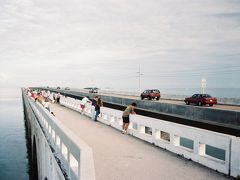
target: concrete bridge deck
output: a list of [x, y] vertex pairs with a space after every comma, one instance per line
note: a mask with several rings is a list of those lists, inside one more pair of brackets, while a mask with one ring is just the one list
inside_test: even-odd
[[84, 141], [92, 148], [93, 154], [96, 177], [97, 180], [175, 180], [173, 179], [180, 180], [182, 179], [187, 180], [193, 179], [197, 180], [228, 179], [232, 179], [210, 169], [191, 161], [185, 159], [155, 146], [128, 135], [121, 134], [119, 131], [101, 123], [92, 121], [91, 119], [63, 106], [56, 104], [51, 104], [51, 109], [56, 116], [56, 118], [75, 134]]

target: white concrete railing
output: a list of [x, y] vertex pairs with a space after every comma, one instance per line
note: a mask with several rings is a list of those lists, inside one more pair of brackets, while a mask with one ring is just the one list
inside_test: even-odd
[[32, 147], [36, 147], [37, 153], [32, 156], [36, 156], [37, 160], [38, 167], [37, 172], [38, 170], [38, 179], [48, 179], [65, 180], [64, 174], [62, 172], [58, 163], [55, 159], [55, 157], [52, 151], [51, 147], [48, 143], [48, 139], [46, 138], [44, 133], [41, 129], [38, 118], [35, 112], [31, 106], [30, 102], [27, 96], [26, 96], [23, 91], [23, 100], [26, 114], [28, 121], [28, 128], [31, 129], [30, 132]]
[[[129, 134], [136, 137], [148, 142], [177, 154], [182, 155], [185, 157], [217, 171], [230, 175], [234, 177], [240, 176], [240, 138], [238, 137], [228, 135], [215, 132], [178, 124], [148, 117], [139, 115], [130, 115]], [[112, 127], [121, 130], [122, 128], [122, 111], [117, 110], [104, 107], [101, 107], [101, 111], [102, 115], [99, 119], [99, 121]], [[61, 97], [60, 103], [69, 108], [79, 111], [80, 101], [72, 98], [66, 97]], [[92, 117], [93, 111], [94, 111], [91, 105], [87, 105], [85, 109], [86, 116]], [[210, 151], [216, 151], [213, 153]], [[218, 155], [221, 154], [221, 157]]]
[[29, 102], [32, 108], [36, 114], [38, 118], [39, 122], [43, 128], [45, 133], [50, 141], [52, 146], [56, 152], [61, 161], [62, 167], [69, 178], [75, 180], [81, 180], [79, 179], [88, 180], [95, 180], [95, 174], [93, 158], [92, 151], [89, 147], [68, 129], [48, 111], [40, 104], [38, 102], [34, 102], [29, 96], [28, 98]]
[[[72, 98], [63, 96], [61, 96], [60, 100], [60, 104], [64, 105], [65, 106], [76, 111], [81, 112], [80, 105], [81, 101], [77, 99]], [[94, 107], [89, 103], [87, 103], [85, 109], [84, 108], [84, 113], [85, 115], [90, 117], [93, 118], [94, 112], [95, 114]]]

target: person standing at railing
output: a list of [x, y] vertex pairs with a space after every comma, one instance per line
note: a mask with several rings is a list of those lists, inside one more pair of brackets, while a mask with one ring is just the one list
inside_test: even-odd
[[29, 95], [27, 96], [31, 97], [31, 91], [32, 90], [28, 89], [26, 95]]
[[50, 106], [49, 99], [47, 98], [45, 98], [45, 100], [43, 104], [44, 108], [45, 108], [54, 116], [56, 115], [50, 110]]
[[42, 104], [44, 99], [41, 93], [39, 91], [36, 97], [35, 96], [35, 101], [37, 101], [41, 104]]
[[53, 104], [55, 102], [56, 98], [56, 94], [53, 92], [52, 96], [53, 94]]
[[92, 114], [92, 120], [94, 120], [96, 112], [95, 113], [95, 109], [97, 102], [98, 96], [95, 96], [93, 100], [92, 98], [92, 110], [91, 108]]
[[122, 117], [123, 120], [122, 133], [127, 133], [128, 128], [129, 124], [129, 115], [132, 114], [136, 114], [134, 110], [137, 105], [136, 103], [132, 103], [131, 105], [127, 106], [127, 107], [124, 111]]
[[43, 103], [44, 108], [46, 108], [50, 113], [50, 107], [49, 106], [50, 104], [48, 98], [45, 98], [45, 101]]
[[90, 99], [89, 101], [89, 96], [85, 97], [81, 100], [80, 106], [81, 110], [81, 114], [85, 113], [84, 112], [85, 107], [87, 103], [91, 103]]
[[60, 103], [60, 93], [58, 91], [56, 99], [57, 103]]
[[94, 121], [97, 121], [97, 117], [99, 116], [100, 112], [100, 107], [104, 106], [103, 105], [102, 101], [100, 97], [98, 97], [97, 100], [95, 108], [95, 113], [96, 111]]

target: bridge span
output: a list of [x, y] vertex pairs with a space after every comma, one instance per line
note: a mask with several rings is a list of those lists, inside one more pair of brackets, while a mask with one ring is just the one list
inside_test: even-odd
[[[230, 175], [237, 178], [240, 174], [240, 159], [239, 155], [240, 145], [239, 137], [174, 123], [140, 115], [134, 115], [130, 117], [131, 121], [129, 135], [124, 135], [120, 133], [121, 125], [121, 117], [122, 111], [105, 107], [101, 109], [102, 113], [97, 122], [91, 120], [93, 109], [89, 104], [85, 110], [85, 116], [79, 113], [79, 108], [80, 100], [69, 97], [62, 96], [60, 100], [60, 104], [51, 104], [51, 108], [55, 115], [55, 117], [43, 108], [40, 104], [23, 94], [25, 100], [25, 104], [28, 104], [28, 111], [32, 112], [31, 116], [39, 125], [42, 130], [51, 151], [39, 154], [37, 159], [44, 159], [40, 156], [51, 156], [50, 164], [42, 160], [38, 164], [41, 168], [38, 167], [40, 178], [55, 179], [108, 179], [125, 180], [131, 179], [135, 180], [156, 179], [231, 179]], [[59, 165], [57, 173], [54, 175], [48, 170], [41, 167], [44, 165], [53, 169], [54, 159], [56, 160], [55, 166]], [[42, 152], [41, 148], [37, 143], [38, 153]], [[56, 175], [61, 173], [65, 176]]]
[[130, 135], [121, 134], [121, 131], [113, 128], [103, 123], [95, 122], [88, 117], [79, 114], [79, 112], [68, 109], [63, 106], [53, 103], [52, 108], [55, 113], [57, 118], [64, 124], [75, 134], [79, 137], [91, 147], [93, 152], [93, 156], [96, 175], [96, 179], [103, 180], [107, 179], [112, 180], [145, 180], [152, 179], [150, 180], [169, 179], [180, 179], [189, 180], [195, 177], [194, 179], [228, 179], [228, 178], [196, 163], [192, 161], [187, 160], [182, 157], [178, 156], [167, 151], [135, 138]]

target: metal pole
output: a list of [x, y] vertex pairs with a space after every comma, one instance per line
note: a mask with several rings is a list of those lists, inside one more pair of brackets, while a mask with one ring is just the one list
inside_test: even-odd
[[206, 79], [204, 78], [203, 77], [201, 81], [202, 93], [205, 94], [206, 83], [207, 83]]
[[136, 73], [139, 75], [137, 75], [139, 83], [138, 81], [138, 89], [140, 94], [141, 90], [141, 76], [143, 75], [140, 70], [140, 63], [139, 66], [139, 71]]
[[140, 91], [140, 64], [139, 66], [139, 93]]

